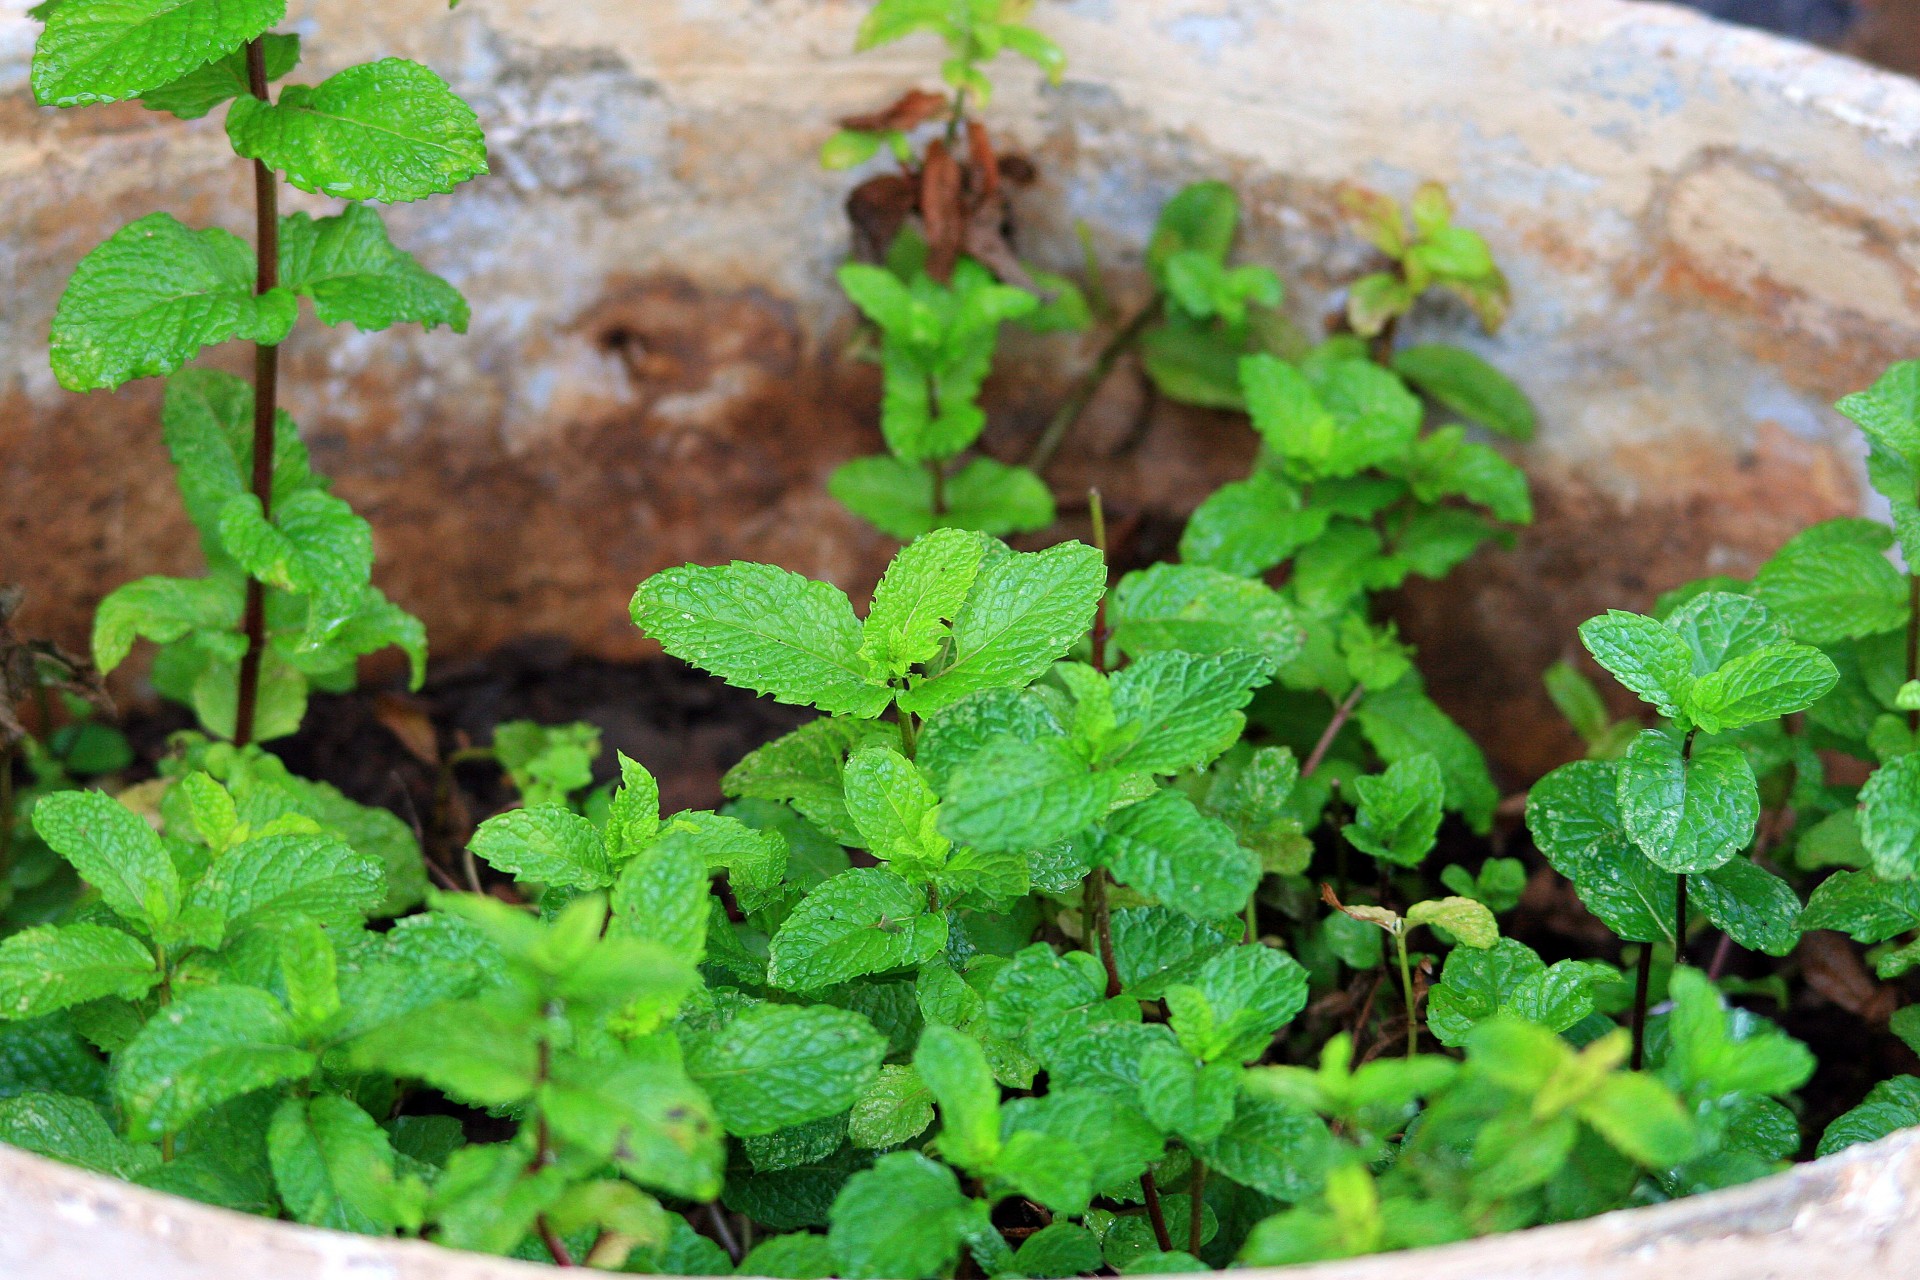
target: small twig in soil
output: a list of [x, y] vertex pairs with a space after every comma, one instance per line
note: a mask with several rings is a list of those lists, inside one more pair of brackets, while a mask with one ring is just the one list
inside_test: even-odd
[[1354, 712], [1364, 695], [1364, 685], [1357, 684], [1340, 704], [1302, 767], [1301, 778], [1313, 776], [1323, 762], [1333, 743]]
[[709, 1201], [704, 1206], [706, 1215], [715, 1235], [717, 1241], [727, 1253], [732, 1262], [737, 1265], [742, 1259], [744, 1255], [740, 1245], [717, 1202]]

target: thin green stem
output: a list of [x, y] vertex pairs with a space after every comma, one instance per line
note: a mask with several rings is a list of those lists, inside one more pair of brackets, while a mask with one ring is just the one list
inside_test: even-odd
[[[1108, 638], [1106, 593], [1104, 589], [1098, 603], [1090, 639], [1091, 665], [1103, 674], [1106, 670], [1106, 651]], [[1109, 570], [1107, 529], [1102, 498], [1098, 489], [1090, 489], [1089, 494], [1089, 511], [1095, 545]]]
[[928, 460], [925, 465], [930, 477], [931, 489], [930, 505], [933, 515], [937, 518], [945, 516], [948, 511], [945, 465], [941, 460]]
[[902, 741], [902, 752], [910, 761], [916, 757], [918, 731], [913, 714], [903, 709], [897, 709], [898, 724]]
[[1419, 1025], [1404, 927], [1393, 934], [1397, 953], [1397, 959], [1407, 1018], [1407, 1058], [1417, 1057]]
[[1151, 1169], [1141, 1174], [1141, 1184], [1149, 1219], [1153, 1229], [1157, 1245], [1163, 1253], [1172, 1252], [1173, 1246], [1156, 1180]]
[[1684, 873], [1676, 874], [1675, 964], [1684, 962], [1688, 923], [1688, 876]]
[[1097, 356], [1095, 361], [1058, 408], [1029, 454], [1025, 465], [1031, 470], [1043, 473], [1116, 364], [1160, 313], [1164, 300], [1157, 294], [1110, 337]]
[[[1920, 679], [1920, 573], [1909, 573], [1909, 614], [1906, 638], [1906, 677], [1908, 681]], [[1907, 712], [1909, 731], [1920, 731], [1920, 709]]]
[[[278, 345], [255, 344], [255, 356], [251, 490], [261, 504], [263, 517], [271, 520], [278, 377]], [[248, 645], [240, 665], [234, 732], [235, 745], [245, 746], [254, 739], [261, 669], [266, 644], [265, 589], [263, 582], [249, 576], [242, 625]], [[257, 159], [254, 163], [256, 228], [256, 294], [265, 294], [279, 285], [279, 223], [277, 182], [272, 170]], [[264, 103], [271, 100], [266, 71], [263, 40], [255, 39], [245, 48], [250, 94]]]

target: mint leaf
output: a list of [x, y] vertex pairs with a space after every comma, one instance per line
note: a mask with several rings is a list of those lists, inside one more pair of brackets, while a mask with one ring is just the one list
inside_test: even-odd
[[95, 617], [91, 644], [96, 665], [104, 672], [110, 672], [123, 662], [139, 637], [167, 646], [199, 632], [227, 633], [238, 629], [244, 605], [244, 586], [229, 578], [185, 579], [150, 576], [126, 583], [109, 593], [101, 602]]
[[1149, 799], [1113, 813], [1099, 838], [1099, 855], [1122, 883], [1158, 899], [1165, 905], [1197, 919], [1218, 920], [1238, 913], [1244, 906], [1260, 879], [1261, 867], [1255, 855], [1239, 846], [1227, 825], [1201, 814], [1183, 793], [1164, 789]]
[[1832, 1121], [1824, 1132], [1816, 1149], [1816, 1156], [1825, 1157], [1848, 1147], [1877, 1140], [1920, 1123], [1920, 1079], [1910, 1075], [1902, 1075], [1876, 1083], [1861, 1103]]
[[1252, 698], [1255, 688], [1266, 683], [1271, 668], [1263, 655], [1241, 651], [1212, 655], [1167, 651], [1146, 653], [1112, 678], [1111, 689], [1118, 734], [1128, 745], [1108, 755], [1103, 764], [1112, 769], [1168, 775], [1207, 764], [1237, 741], [1246, 721], [1242, 710]]
[[947, 945], [947, 918], [928, 913], [925, 893], [893, 873], [880, 868], [857, 868], [840, 874], [814, 890], [799, 903], [771, 939], [767, 979], [778, 988], [795, 991], [811, 991], [860, 976], [920, 962]]
[[914, 1069], [939, 1106], [942, 1125], [938, 1139], [940, 1154], [948, 1161], [966, 1169], [984, 1171], [1001, 1152], [1001, 1115], [999, 1086], [977, 1041], [960, 1031], [936, 1024], [926, 1027], [912, 1058]]
[[[266, 1137], [276, 1186], [292, 1217], [305, 1224], [373, 1235], [387, 1235], [404, 1221], [397, 1182], [396, 1155], [387, 1132], [357, 1104], [345, 1097], [325, 1095], [310, 1099], [288, 1098], [275, 1112]], [[419, 1185], [414, 1193], [423, 1203], [426, 1188]]]
[[1439, 765], [1446, 790], [1445, 807], [1461, 814], [1475, 831], [1483, 833], [1489, 829], [1500, 797], [1482, 754], [1471, 738], [1426, 695], [1419, 673], [1412, 671], [1389, 689], [1369, 693], [1358, 706], [1353, 716], [1381, 758], [1390, 764], [1424, 753], [1432, 755]]
[[588, 889], [605, 887], [614, 880], [600, 834], [587, 819], [566, 808], [551, 804], [501, 813], [483, 822], [470, 841], [472, 852], [492, 866], [517, 877], [552, 886]]
[[917, 539], [895, 556], [876, 588], [862, 633], [861, 654], [878, 670], [894, 677], [905, 675], [912, 666], [935, 658], [950, 633], [948, 625], [965, 603], [985, 555], [986, 543], [979, 535], [964, 530], [953, 529], [935, 531]]
[[1105, 814], [1116, 796], [1116, 775], [1093, 772], [1062, 737], [1045, 737], [1030, 741], [1003, 739], [976, 754], [968, 763], [953, 772], [948, 785], [948, 801], [941, 807], [940, 829], [953, 840], [988, 851], [1021, 852], [1057, 842], [1075, 834]]
[[[1015, 1099], [1003, 1106], [1008, 1149], [1000, 1164], [1011, 1167], [1018, 1156], [1037, 1166], [1043, 1152], [1069, 1152], [1070, 1163], [1053, 1171], [1057, 1190], [1068, 1189], [1058, 1184], [1087, 1178], [1081, 1185], [1099, 1189], [1135, 1182], [1148, 1165], [1164, 1156], [1164, 1137], [1134, 1102], [1127, 1099], [1085, 1087], [1054, 1088], [1045, 1097]], [[1022, 1133], [1035, 1134], [1047, 1140], [1039, 1144], [1020, 1137]], [[1076, 1204], [1064, 1207], [1069, 1214], [1080, 1209]]]
[[1872, 857], [1873, 869], [1885, 880], [1908, 880], [1920, 875], [1920, 754], [1906, 754], [1886, 763], [1870, 777], [1861, 791], [1860, 840]]
[[1692, 655], [1684, 640], [1670, 627], [1642, 615], [1614, 610], [1581, 625], [1579, 632], [1583, 644], [1595, 659], [1618, 680], [1669, 718], [1680, 717], [1693, 676]]
[[1399, 866], [1417, 866], [1433, 848], [1442, 816], [1444, 785], [1438, 762], [1432, 755], [1424, 753], [1398, 761], [1380, 775], [1356, 778], [1351, 787], [1358, 798], [1355, 821], [1343, 827], [1343, 834], [1359, 850]]
[[647, 769], [621, 752], [616, 752], [621, 778], [620, 786], [611, 799], [602, 838], [611, 864], [620, 865], [654, 843], [660, 828], [660, 796], [658, 782]]
[[1233, 946], [1216, 954], [1201, 965], [1190, 982], [1169, 985], [1164, 994], [1171, 1024], [1181, 1045], [1202, 1061], [1251, 1062], [1266, 1053], [1275, 1033], [1306, 1006], [1308, 972], [1289, 955], [1262, 945]]
[[1299, 491], [1266, 471], [1258, 471], [1244, 481], [1231, 482], [1215, 491], [1193, 512], [1180, 541], [1180, 557], [1185, 564], [1214, 568], [1236, 576], [1255, 577], [1282, 563], [1324, 533], [1332, 513], [1323, 507], [1304, 507]]
[[926, 876], [945, 864], [949, 842], [936, 831], [940, 807], [937, 797], [911, 761], [888, 746], [865, 747], [849, 759], [844, 776], [848, 811], [871, 853], [903, 876]]
[[1524, 441], [1532, 439], [1536, 428], [1536, 413], [1528, 398], [1512, 381], [1472, 351], [1445, 344], [1419, 344], [1394, 351], [1392, 369], [1424, 393], [1458, 415], [1509, 437]]
[[538, 1078], [537, 1051], [525, 1020], [510, 1019], [481, 1000], [455, 999], [418, 1009], [375, 1028], [348, 1045], [347, 1057], [355, 1069], [374, 1070], [425, 1080], [457, 1100], [480, 1106], [508, 1106], [532, 1094]]
[[828, 491], [834, 498], [890, 536], [904, 540], [916, 538], [932, 530], [950, 528], [1000, 536], [1040, 530], [1053, 523], [1056, 513], [1053, 495], [1039, 475], [1024, 467], [1012, 466], [984, 456], [973, 457], [944, 479], [945, 510], [936, 514], [933, 504], [933, 479], [925, 465], [885, 454], [854, 459], [837, 468], [828, 479]]
[[627, 860], [621, 868], [611, 896], [614, 933], [656, 942], [677, 956], [697, 965], [705, 956], [712, 899], [707, 861], [696, 834], [681, 829], [655, 841]]
[[1738, 747], [1722, 744], [1696, 746], [1690, 759], [1683, 756], [1681, 743], [1670, 733], [1646, 729], [1632, 743], [1619, 763], [1618, 792], [1622, 828], [1645, 855], [1661, 868], [1679, 874], [1710, 871], [1726, 863], [1752, 841], [1759, 814], [1759, 794], [1750, 764]]
[[[176, 476], [189, 516], [199, 530], [210, 563], [222, 563], [227, 554], [219, 539], [220, 513], [227, 501], [251, 488], [253, 393], [251, 385], [227, 373], [191, 367], [169, 377], [162, 414], [165, 443], [177, 469]], [[282, 412], [276, 420], [271, 496], [277, 506], [291, 499], [296, 492], [322, 484], [311, 469], [308, 453], [290, 416]]]
[[854, 1146], [867, 1149], [883, 1149], [902, 1145], [926, 1130], [934, 1118], [932, 1094], [911, 1066], [890, 1064], [881, 1066], [876, 1077], [855, 1103], [849, 1117], [848, 1137]]
[[218, 527], [222, 545], [244, 569], [270, 586], [310, 598], [305, 641], [312, 646], [328, 640], [358, 612], [373, 563], [372, 529], [345, 501], [317, 488], [295, 493], [266, 519], [259, 498], [250, 492], [232, 496], [221, 508]]
[[1338, 1147], [1323, 1122], [1310, 1112], [1282, 1102], [1242, 1094], [1234, 1118], [1219, 1138], [1201, 1151], [1208, 1164], [1235, 1181], [1285, 1201], [1305, 1200], [1320, 1191], [1338, 1157]]
[[[140, 104], [148, 110], [163, 111], [185, 120], [199, 119], [229, 100], [250, 93], [246, 49], [243, 45], [227, 55], [198, 67], [165, 84], [142, 92], [139, 97]], [[268, 82], [277, 81], [292, 71], [299, 61], [301, 47], [299, 35], [266, 34], [260, 37]]]
[[1416, 902], [1408, 908], [1405, 915], [1406, 928], [1424, 925], [1435, 926], [1447, 930], [1463, 946], [1471, 948], [1491, 947], [1498, 939], [1497, 925], [1491, 912], [1482, 902], [1459, 895]]
[[1784, 956], [1791, 952], [1800, 935], [1801, 903], [1790, 884], [1743, 857], [1737, 857], [1722, 866], [1690, 881], [1690, 901], [1740, 946], [1774, 956]]
[[99, 1106], [85, 1099], [50, 1092], [32, 1091], [0, 1098], [0, 1143], [110, 1176], [131, 1180], [159, 1163], [159, 1152], [151, 1146], [134, 1146], [117, 1135], [109, 1125]]
[[1672, 939], [1676, 893], [1674, 877], [1651, 862], [1631, 841], [1622, 824], [1618, 797], [1620, 768], [1616, 762], [1578, 761], [1554, 770], [1530, 789], [1526, 814], [1528, 828], [1541, 851], [1555, 870], [1573, 882], [1583, 904], [1617, 935], [1627, 941], [1650, 942]]
[[692, 849], [704, 858], [710, 871], [726, 870], [729, 885], [744, 911], [757, 911], [783, 896], [789, 855], [785, 839], [777, 829], [758, 829], [732, 817], [690, 810], [667, 820], [662, 838], [685, 835]]
[[155, 831], [140, 817], [112, 798], [98, 791], [67, 791], [41, 797], [32, 810], [34, 829], [53, 850], [68, 861], [99, 892], [106, 905], [121, 916], [157, 934], [164, 932], [180, 913], [182, 894], [178, 873]]
[[959, 1251], [968, 1203], [953, 1172], [915, 1152], [897, 1152], [880, 1158], [871, 1169], [853, 1175], [832, 1202], [828, 1237], [837, 1273], [849, 1280], [932, 1280], [947, 1273]]
[[601, 1058], [556, 1055], [551, 1082], [543, 1091], [543, 1101], [557, 1137], [588, 1158], [612, 1161], [631, 1180], [685, 1199], [711, 1200], [720, 1192], [724, 1162], [724, 1136], [703, 1092], [683, 1072], [653, 1052], [614, 1053]]
[[1692, 596], [1669, 614], [1665, 623], [1690, 647], [1693, 674], [1698, 678], [1748, 653], [1789, 640], [1784, 628], [1773, 619], [1759, 599], [1736, 591], [1710, 590]]
[[1474, 1026], [1499, 1014], [1515, 1016], [1557, 1033], [1566, 1031], [1595, 1011], [1594, 985], [1617, 979], [1618, 973], [1609, 965], [1565, 959], [1548, 967], [1532, 949], [1515, 940], [1502, 937], [1490, 948], [1457, 947], [1448, 954], [1441, 981], [1428, 993], [1427, 1026], [1439, 1042], [1450, 1047], [1463, 1047]]
[[285, 0], [119, 0], [115, 3], [60, 3], [43, 12], [46, 25], [35, 48], [31, 78], [35, 99], [42, 105], [63, 107], [120, 101], [160, 87], [237, 48], [283, 20]]
[[169, 375], [205, 348], [237, 337], [273, 346], [287, 337], [297, 317], [297, 302], [285, 288], [255, 295], [254, 251], [236, 235], [220, 228], [192, 231], [170, 215], [156, 212], [129, 224], [81, 259], [56, 309], [51, 336], [51, 360], [58, 382], [72, 392], [114, 388], [133, 378]]
[[1276, 670], [1297, 657], [1304, 639], [1298, 620], [1280, 596], [1262, 583], [1200, 566], [1160, 564], [1124, 576], [1109, 603], [1108, 621], [1115, 646], [1133, 656], [1169, 648], [1207, 654], [1238, 650], [1262, 653]]
[[1657, 1073], [1682, 1095], [1719, 1099], [1740, 1092], [1782, 1096], [1801, 1088], [1814, 1071], [1815, 1059], [1806, 1046], [1754, 1014], [1727, 1008], [1720, 993], [1701, 971], [1680, 965], [1668, 981], [1674, 1008], [1665, 1021], [1667, 1048]]
[[1234, 1061], [1197, 1063], [1188, 1051], [1159, 1039], [1150, 1043], [1140, 1062], [1140, 1102], [1148, 1118], [1158, 1127], [1189, 1142], [1204, 1144], [1217, 1138], [1231, 1120], [1242, 1074]]
[[1890, 531], [1876, 520], [1840, 519], [1819, 523], [1794, 536], [1754, 576], [1755, 595], [1785, 624], [1795, 638], [1808, 644], [1827, 644], [1896, 630], [1905, 625], [1907, 613], [1906, 583], [1884, 554], [1894, 540]]
[[1910, 459], [1920, 458], [1920, 361], [1909, 360], [1893, 364], [1870, 389], [1844, 397], [1835, 408], [1859, 425], [1874, 444], [1897, 455]]
[[876, 1079], [888, 1043], [860, 1014], [823, 1005], [805, 1007], [765, 1005], [741, 1013], [723, 1027], [693, 1035], [686, 1050], [687, 1073], [705, 1090], [727, 1131], [738, 1136], [761, 1135], [848, 1111]]
[[721, 781], [724, 794], [735, 797], [786, 802], [842, 843], [853, 844], [862, 839], [845, 808], [843, 776], [847, 754], [865, 745], [879, 743], [900, 746], [899, 730], [893, 725], [861, 720], [822, 717], [750, 753], [731, 768]]
[[816, 706], [830, 714], [874, 718], [889, 705], [891, 691], [875, 681], [861, 652], [862, 630], [844, 593], [829, 583], [814, 582], [772, 566], [737, 561], [723, 568], [687, 566], [658, 573], [641, 584], [631, 603], [633, 622], [671, 653], [734, 684], [791, 704]]
[[460, 334], [467, 331], [470, 307], [452, 285], [423, 269], [413, 257], [394, 246], [378, 213], [363, 205], [354, 205], [340, 215], [314, 220], [302, 212], [286, 216], [281, 223], [281, 281], [296, 294], [312, 299], [318, 319], [330, 326], [349, 322], [362, 331], [378, 331], [400, 323], [417, 323], [429, 330], [443, 324]]
[[408, 202], [451, 191], [458, 184], [488, 171], [485, 142], [476, 116], [434, 72], [416, 62], [390, 58], [340, 71], [317, 86], [289, 86], [273, 104], [249, 97], [238, 100], [230, 110], [226, 129], [236, 153], [279, 171], [298, 189], [342, 199]]
[[189, 910], [224, 924], [224, 936], [230, 939], [249, 928], [301, 919], [328, 926], [356, 925], [373, 911], [387, 895], [381, 860], [329, 834], [257, 836], [231, 848], [216, 859], [189, 896]]
[[0, 1017], [23, 1021], [91, 1000], [113, 997], [136, 1001], [158, 983], [160, 977], [153, 955], [141, 941], [117, 929], [91, 923], [28, 928], [0, 942]]
[[1838, 670], [1825, 654], [1808, 645], [1781, 642], [1747, 652], [1697, 679], [1687, 691], [1685, 710], [1705, 733], [1718, 733], [1806, 709], [1832, 689], [1838, 679]]
[[1838, 930], [1863, 943], [1878, 943], [1920, 927], [1920, 880], [1885, 881], [1870, 872], [1841, 870], [1833, 874], [1816, 887], [1799, 920], [1800, 928]]
[[1077, 542], [1066, 542], [1037, 553], [1010, 553], [988, 557], [953, 623], [952, 657], [946, 666], [899, 697], [901, 709], [927, 716], [980, 689], [1025, 686], [1087, 632], [1107, 583], [1104, 559], [1096, 549]]
[[1404, 474], [1416, 498], [1430, 504], [1449, 496], [1460, 496], [1487, 508], [1498, 520], [1524, 524], [1532, 521], [1533, 510], [1525, 473], [1490, 447], [1465, 440], [1465, 428], [1455, 426], [1438, 429], [1417, 442], [1397, 470]]
[[311, 1074], [318, 1064], [313, 1054], [300, 1046], [295, 1028], [281, 1004], [265, 991], [243, 986], [216, 986], [188, 992], [155, 1014], [115, 1060], [114, 1089], [134, 1136], [152, 1138], [176, 1132], [211, 1107], [255, 1090]]

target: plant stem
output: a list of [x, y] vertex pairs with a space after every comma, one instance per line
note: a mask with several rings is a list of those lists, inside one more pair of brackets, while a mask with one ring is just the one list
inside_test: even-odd
[[1415, 997], [1406, 943], [1405, 928], [1393, 934], [1407, 1017], [1407, 1058], [1417, 1057], [1419, 1025], [1415, 1003]]
[[9, 743], [0, 749], [0, 904], [5, 901], [7, 887], [10, 881], [13, 839], [16, 816], [15, 811], [14, 769], [16, 754], [15, 746]]
[[1640, 1070], [1644, 1060], [1645, 1032], [1650, 982], [1653, 944], [1645, 942], [1638, 961], [1635, 993], [1631, 1016], [1632, 1047], [1629, 1065], [1632, 1070]]
[[1094, 867], [1083, 881], [1083, 907], [1084, 927], [1095, 943], [1107, 975], [1106, 997], [1111, 998], [1121, 995], [1122, 985], [1115, 957], [1107, 898], [1107, 870], [1103, 867]]
[[[251, 490], [261, 503], [263, 518], [271, 519], [278, 371], [278, 345], [255, 344], [254, 403]], [[264, 583], [250, 575], [247, 586], [243, 624], [247, 645], [240, 667], [234, 733], [234, 744], [244, 746], [253, 741], [261, 668], [266, 640]], [[264, 294], [278, 286], [279, 266], [278, 196], [275, 175], [262, 161], [254, 160], [256, 228], [256, 294]], [[263, 102], [271, 100], [262, 39], [248, 43], [246, 57], [250, 93]]]
[[714, 1230], [716, 1239], [736, 1265], [740, 1262], [743, 1256], [743, 1250], [716, 1202], [710, 1201], [704, 1206], [710, 1224]]
[[902, 742], [902, 753], [910, 760], [914, 759], [917, 751], [917, 730], [912, 713], [901, 709], [897, 713]]
[[1197, 1257], [1202, 1244], [1204, 1199], [1203, 1193], [1206, 1183], [1208, 1170], [1204, 1162], [1196, 1154], [1193, 1158], [1193, 1164], [1189, 1189], [1190, 1203], [1188, 1238], [1188, 1252]]
[[[1097, 606], [1095, 618], [1090, 638], [1091, 664], [1095, 670], [1104, 673], [1106, 669], [1107, 620], [1107, 594], [1104, 588]], [[1098, 488], [1089, 490], [1089, 512], [1095, 546], [1101, 554], [1103, 565], [1109, 569], [1107, 528], [1102, 498]]]
[[1173, 1251], [1173, 1246], [1156, 1180], [1152, 1171], [1148, 1170], [1141, 1175], [1141, 1184], [1150, 1222], [1152, 1226], [1157, 1244], [1163, 1253]]
[[938, 460], [928, 460], [925, 464], [930, 476], [931, 484], [931, 511], [936, 518], [946, 516], [948, 509], [946, 491], [946, 479], [944, 463]]
[[1363, 685], [1356, 684], [1343, 701], [1338, 705], [1332, 718], [1309, 755], [1301, 771], [1301, 778], [1310, 777], [1320, 767], [1338, 734], [1348, 721], [1363, 698], [1365, 690]]
[[1094, 363], [1076, 384], [1069, 396], [1059, 407], [1029, 454], [1025, 465], [1033, 471], [1042, 472], [1048, 467], [1071, 429], [1077, 422], [1119, 360], [1160, 313], [1162, 298], [1157, 294], [1110, 337], [1099, 353]]
[[1683, 963], [1688, 921], [1688, 879], [1686, 873], [1676, 875], [1675, 963]]
[[[542, 1213], [535, 1218], [537, 1233], [557, 1266], [570, 1267], [576, 1265], [567, 1247], [552, 1227], [546, 1215]], [[550, 1125], [543, 1109], [536, 1113], [536, 1152], [528, 1169], [529, 1173], [537, 1172], [554, 1163]], [[551, 1044], [543, 1035], [537, 1046], [536, 1085], [544, 1085], [551, 1073]]]

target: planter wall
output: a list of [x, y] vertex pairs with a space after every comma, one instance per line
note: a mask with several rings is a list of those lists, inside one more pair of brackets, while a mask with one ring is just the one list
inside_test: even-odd
[[[1010, 63], [991, 118], [1039, 161], [1044, 184], [1023, 200], [1027, 254], [1068, 266], [1072, 219], [1086, 219], [1110, 252], [1134, 263], [1159, 202], [1188, 179], [1228, 176], [1251, 207], [1246, 253], [1281, 268], [1302, 323], [1321, 323], [1330, 287], [1362, 270], [1365, 252], [1334, 214], [1333, 191], [1351, 180], [1406, 194], [1423, 177], [1446, 180], [1513, 276], [1518, 306], [1507, 331], [1479, 344], [1537, 397], [1547, 426], [1531, 454], [1543, 519], [1513, 557], [1486, 556], [1461, 589], [1412, 593], [1403, 609], [1439, 690], [1517, 779], [1555, 763], [1570, 745], [1539, 696], [1537, 673], [1570, 645], [1574, 623], [1604, 605], [1632, 605], [1699, 571], [1745, 571], [1802, 523], [1857, 505], [1853, 446], [1826, 404], [1920, 344], [1920, 85], [1658, 5], [1557, 0], [1046, 0], [1041, 20], [1071, 54], [1071, 78], [1056, 90]], [[439, 0], [357, 5], [351, 23], [313, 0], [294, 0], [290, 25], [319, 32], [308, 74], [396, 49], [432, 63], [481, 109], [495, 174], [452, 198], [397, 211], [397, 234], [474, 298], [473, 335], [355, 336], [304, 328], [292, 347], [288, 394], [321, 462], [376, 526], [386, 589], [425, 617], [441, 654], [466, 653], [527, 631], [555, 632], [606, 655], [642, 651], [623, 605], [641, 576], [684, 559], [764, 558], [862, 590], [887, 551], [823, 494], [830, 467], [876, 445], [872, 370], [839, 358], [850, 321], [830, 276], [847, 243], [838, 203], [850, 182], [810, 161], [834, 120], [928, 77], [931, 48], [848, 53], [865, 0], [490, 0], [449, 15]], [[156, 386], [82, 398], [59, 392], [45, 368], [45, 333], [61, 282], [82, 253], [127, 219], [154, 208], [246, 229], [245, 169], [228, 154], [217, 118], [186, 127], [133, 105], [65, 114], [34, 109], [24, 89], [34, 26], [13, 3], [0, 28], [0, 575], [30, 586], [28, 626], [79, 641], [100, 594], [137, 573], [189, 571], [197, 558], [158, 445]], [[1247, 461], [1249, 432], [1216, 415], [1161, 410], [1135, 438], [1138, 384], [1123, 374], [1055, 473], [1066, 494], [1100, 472], [1111, 503], [1174, 518]], [[1017, 452], [1055, 402], [1065, 340], [1050, 340], [996, 387], [993, 444]], [[1438, 312], [1425, 326], [1467, 333], [1465, 317]]]

